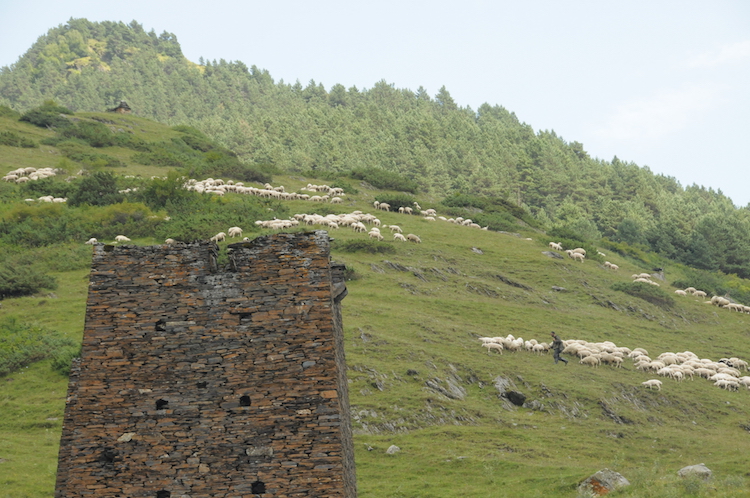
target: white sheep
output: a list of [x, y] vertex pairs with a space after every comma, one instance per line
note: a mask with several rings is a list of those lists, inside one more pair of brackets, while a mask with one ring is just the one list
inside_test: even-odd
[[561, 244], [559, 243], [554, 242], [550, 242], [549, 245], [550, 248], [554, 250], [561, 251], [563, 251], [563, 248]]
[[92, 237], [87, 241], [84, 243], [88, 245], [93, 245], [97, 243], [98, 243], [98, 241], [97, 239]]
[[655, 379], [651, 379], [641, 383], [642, 385], [651, 389], [655, 387], [660, 391], [662, 385], [662, 381]]
[[407, 241], [406, 237], [400, 233], [395, 233], [394, 236], [394, 240], [405, 242]]
[[725, 306], [731, 303], [728, 299], [723, 297], [717, 296], [712, 296], [710, 303], [719, 306]]
[[238, 236], [242, 236], [243, 230], [239, 227], [234, 226], [236, 227], [231, 227], [229, 228], [227, 234], [228, 232], [229, 237], [233, 238]]
[[210, 241], [217, 242], [224, 241], [226, 237], [226, 233], [222, 232], [220, 232], [209, 239], [212, 240]]
[[590, 355], [583, 358], [579, 361], [580, 364], [589, 365], [596, 367], [598, 367], [600, 363], [600, 359], [596, 356], [594, 355]]
[[406, 237], [407, 240], [411, 242], [417, 243], [421, 243], [421, 238], [414, 234], [409, 233]]
[[503, 350], [504, 349], [502, 344], [493, 342], [486, 342], [482, 344], [482, 346], [487, 348], [488, 352], [488, 354], [490, 354], [492, 350], [496, 350], [500, 354], [502, 354]]
[[734, 391], [738, 390], [740, 384], [738, 382], [726, 379], [719, 379], [714, 382], [714, 386], [720, 387], [727, 390], [734, 390]]
[[123, 235], [118, 235], [115, 237], [115, 241], [118, 242], [130, 242], [131, 240], [131, 239]]
[[578, 261], [583, 262], [584, 262], [585, 256], [584, 254], [576, 252], [571, 252], [570, 255], [571, 258]]
[[533, 345], [532, 351], [538, 353], [538, 354], [542, 354], [546, 353], [549, 349], [550, 348], [549, 344], [545, 343], [541, 343]]
[[734, 368], [739, 370], [741, 369], [748, 370], [748, 362], [744, 361], [735, 357], [731, 357], [733, 358], [729, 358], [728, 363], [730, 365]]
[[169, 238], [167, 238], [164, 242], [165, 244], [170, 245], [171, 245], [176, 243], [175, 239]]
[[684, 290], [678, 289], [673, 292], [676, 294], [682, 296], [686, 296], [687, 294], [688, 293]]

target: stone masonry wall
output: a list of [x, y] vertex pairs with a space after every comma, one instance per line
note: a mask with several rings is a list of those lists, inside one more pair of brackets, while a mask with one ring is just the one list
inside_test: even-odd
[[342, 267], [330, 264], [327, 232], [275, 235], [229, 246], [229, 268], [219, 269], [216, 244], [205, 242], [147, 247], [95, 245], [86, 318], [82, 359], [71, 375], [59, 460], [55, 497], [187, 498], [210, 497], [356, 497], [356, 485], [343, 349], [340, 302], [346, 294]]

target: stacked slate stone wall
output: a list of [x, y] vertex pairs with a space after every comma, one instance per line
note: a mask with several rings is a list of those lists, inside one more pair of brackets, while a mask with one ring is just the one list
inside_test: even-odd
[[228, 246], [228, 263], [220, 265], [217, 246], [210, 242], [144, 247], [95, 245], [88, 300], [82, 359], [72, 370], [59, 458], [56, 497], [186, 498], [213, 497], [355, 497], [356, 485], [344, 360], [340, 302], [346, 294], [342, 266], [331, 264], [327, 232], [276, 235]]

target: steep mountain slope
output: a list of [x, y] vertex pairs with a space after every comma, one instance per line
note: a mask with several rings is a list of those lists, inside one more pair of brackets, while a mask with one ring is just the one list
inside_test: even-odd
[[[748, 496], [744, 455], [750, 450], [750, 392], [721, 390], [703, 378], [678, 382], [636, 370], [630, 359], [620, 368], [583, 366], [572, 356], [570, 365], [554, 364], [550, 355], [521, 351], [488, 354], [478, 337], [509, 335], [547, 342], [552, 329], [568, 340], [609, 341], [628, 348], [643, 347], [654, 357], [665, 351], [692, 351], [701, 358], [750, 357], [748, 316], [705, 304], [699, 298], [674, 296], [671, 282], [689, 280], [695, 272], [654, 255], [623, 250], [624, 256], [600, 247], [620, 270], [607, 270], [595, 248], [584, 263], [547, 256], [549, 237], [515, 219], [513, 230], [489, 231], [393, 212], [376, 211], [372, 203], [404, 195], [344, 176], [325, 180], [302, 174], [275, 175], [271, 184], [299, 193], [310, 183], [342, 185], [347, 194], [342, 205], [274, 200], [228, 193], [222, 196], [169, 190], [175, 185], [161, 178], [171, 167], [133, 164], [134, 149], [102, 146], [95, 151], [123, 160], [125, 167], [88, 166], [83, 169], [116, 173], [117, 182], [140, 190], [124, 194], [131, 202], [94, 206], [61, 204], [47, 217], [48, 205], [24, 202], [31, 184], [0, 183], [1, 247], [17, 261], [58, 277], [58, 289], [1, 301], [0, 318], [14, 317], [46, 327], [50, 335], [80, 341], [87, 286], [87, 247], [82, 243], [92, 235], [108, 240], [123, 232], [139, 244], [155, 244], [176, 233], [205, 238], [238, 224], [250, 237], [267, 232], [256, 227], [255, 220], [289, 217], [296, 213], [350, 213], [357, 210], [378, 215], [382, 225], [395, 225], [422, 238], [421, 244], [397, 242], [380, 226], [386, 240], [379, 242], [348, 228], [332, 229], [334, 259], [347, 264], [349, 294], [344, 301], [344, 322], [360, 497], [402, 496], [574, 496], [577, 482], [605, 466], [621, 472], [634, 484], [619, 496]], [[51, 496], [66, 381], [46, 360], [0, 378], [0, 459], [0, 497]], [[75, 117], [109, 119], [125, 129], [129, 123], [146, 144], [191, 140], [198, 135], [156, 125], [140, 118], [89, 114]], [[3, 164], [2, 175], [28, 161], [39, 166], [57, 153], [53, 166], [61, 162], [60, 143], [30, 148], [0, 146], [0, 152], [17, 155]], [[666, 269], [657, 293], [640, 293], [658, 304], [612, 288], [631, 288], [631, 274], [651, 271], [654, 264]], [[448, 218], [482, 216], [482, 209], [449, 207], [431, 194], [417, 193], [412, 199]], [[59, 240], [23, 238], [11, 243], [9, 233], [29, 235], [22, 224], [35, 217], [56, 228]], [[677, 468], [704, 461], [717, 475], [711, 485], [676, 479]], [[37, 141], [56, 137], [56, 132], [8, 119], [16, 133]], [[500, 395], [503, 384], [526, 395], [526, 404], [519, 408]], [[74, 188], [93, 174], [71, 179], [51, 178], [46, 188]], [[66, 227], [76, 227], [85, 217], [98, 223], [73, 232], [53, 221], [67, 219]], [[664, 380], [662, 391], [648, 390], [640, 384], [651, 377]], [[385, 453], [393, 443], [402, 449], [395, 455]], [[738, 288], [748, 282], [734, 279]]]

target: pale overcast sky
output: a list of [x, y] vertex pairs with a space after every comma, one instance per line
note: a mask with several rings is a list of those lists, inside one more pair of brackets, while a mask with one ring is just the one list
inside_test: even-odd
[[554, 130], [567, 141], [580, 141], [591, 156], [609, 160], [615, 156], [677, 179], [684, 186], [698, 184], [721, 191], [741, 207], [750, 204], [750, 4], [747, 0], [631, 0], [627, 2], [548, 0], [462, 0], [306, 1], [87, 0], [0, 0], [0, 67], [14, 63], [47, 30], [72, 18], [129, 22], [136, 19], [147, 30], [174, 32], [187, 58], [238, 60], [268, 70], [275, 80], [322, 83], [327, 89], [338, 82], [347, 87], [370, 88], [379, 80], [413, 90], [422, 85], [433, 97], [444, 84], [458, 104], [476, 109], [483, 103], [502, 105], [536, 130]]

